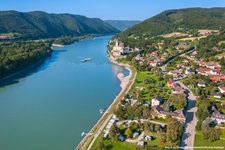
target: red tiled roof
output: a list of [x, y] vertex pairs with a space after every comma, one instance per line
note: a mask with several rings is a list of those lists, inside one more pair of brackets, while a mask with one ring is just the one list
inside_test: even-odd
[[209, 79], [213, 81], [225, 80], [225, 76], [213, 76]]
[[210, 69], [206, 68], [197, 68], [196, 71], [205, 71], [203, 72], [207, 71], [210, 71]]
[[174, 84], [174, 81], [170, 79], [169, 79], [167, 83], [167, 84], [172, 85], [170, 84]]

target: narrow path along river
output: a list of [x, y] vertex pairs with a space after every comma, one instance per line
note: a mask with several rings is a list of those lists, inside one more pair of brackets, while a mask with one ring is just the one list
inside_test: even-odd
[[[0, 150], [70, 150], [74, 149], [82, 138], [80, 133], [90, 130], [100, 117], [99, 109], [108, 107], [121, 89], [119, 80], [116, 75], [121, 72], [128, 76], [129, 72], [122, 67], [110, 63], [106, 56], [107, 52], [106, 45], [111, 36], [105, 36], [83, 40], [61, 48], [56, 48], [50, 57], [42, 64], [27, 71], [6, 80], [0, 82]], [[82, 63], [81, 60], [85, 58], [91, 58], [91, 61]]]

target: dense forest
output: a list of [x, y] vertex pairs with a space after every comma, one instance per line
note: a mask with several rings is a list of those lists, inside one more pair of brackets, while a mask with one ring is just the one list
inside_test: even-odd
[[120, 37], [120, 40], [126, 43], [133, 43], [128, 41], [135, 39], [132, 37], [141, 38], [139, 37], [147, 38], [177, 31], [177, 32], [181, 32], [183, 33], [188, 32], [191, 30], [206, 29], [210, 29], [219, 30], [224, 29], [225, 25], [225, 8], [190, 8], [186, 9], [182, 9], [168, 10], [161, 13], [134, 26], [128, 29], [115, 37]]
[[0, 44], [0, 78], [7, 76], [26, 68], [45, 59], [46, 57], [50, 55], [52, 51], [50, 48], [51, 46], [49, 41], [31, 41], [27, 42], [23, 41], [17, 41], [13, 42], [5, 42]]
[[136, 24], [140, 23], [142, 21], [130, 20], [106, 20], [104, 21], [117, 29], [121, 31], [123, 31], [135, 25]]
[[28, 12], [24, 13], [15, 11], [0, 11], [0, 34], [7, 33], [16, 33], [16, 36], [25, 39], [29, 38], [32, 39], [48, 38], [52, 38], [64, 36], [81, 36], [89, 34], [114, 34], [120, 32], [111, 26], [100, 19], [96, 18], [88, 18], [84, 16], [79, 15], [65, 14], [49, 14], [45, 12], [38, 11]]

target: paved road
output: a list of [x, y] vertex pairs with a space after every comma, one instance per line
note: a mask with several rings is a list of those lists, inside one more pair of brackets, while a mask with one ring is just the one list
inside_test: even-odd
[[178, 81], [176, 82], [181, 85], [187, 91], [188, 95], [188, 104], [185, 112], [186, 120], [185, 124], [184, 125], [184, 132], [182, 136], [181, 143], [181, 149], [190, 150], [192, 150], [194, 146], [195, 128], [197, 120], [195, 113], [197, 109], [195, 106], [196, 100], [196, 98], [192, 92], [184, 85]]
[[108, 123], [112, 116], [112, 115], [111, 113], [101, 126], [96, 134], [95, 134], [93, 139], [87, 149], [88, 150], [90, 150], [92, 146], [96, 139], [103, 130], [107, 123]]
[[129, 123], [134, 122], [139, 123], [140, 120], [140, 123], [149, 122], [163, 126], [167, 125], [165, 124], [167, 123], [162, 123], [155, 121], [147, 119], [141, 119], [139, 120], [126, 120], [120, 121], [116, 123], [117, 125], [118, 126], [119, 126], [124, 123]]

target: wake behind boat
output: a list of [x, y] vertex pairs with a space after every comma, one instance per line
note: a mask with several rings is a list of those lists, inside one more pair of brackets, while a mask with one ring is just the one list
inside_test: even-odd
[[82, 60], [82, 62], [86, 62], [91, 60], [91, 58], [86, 58]]

